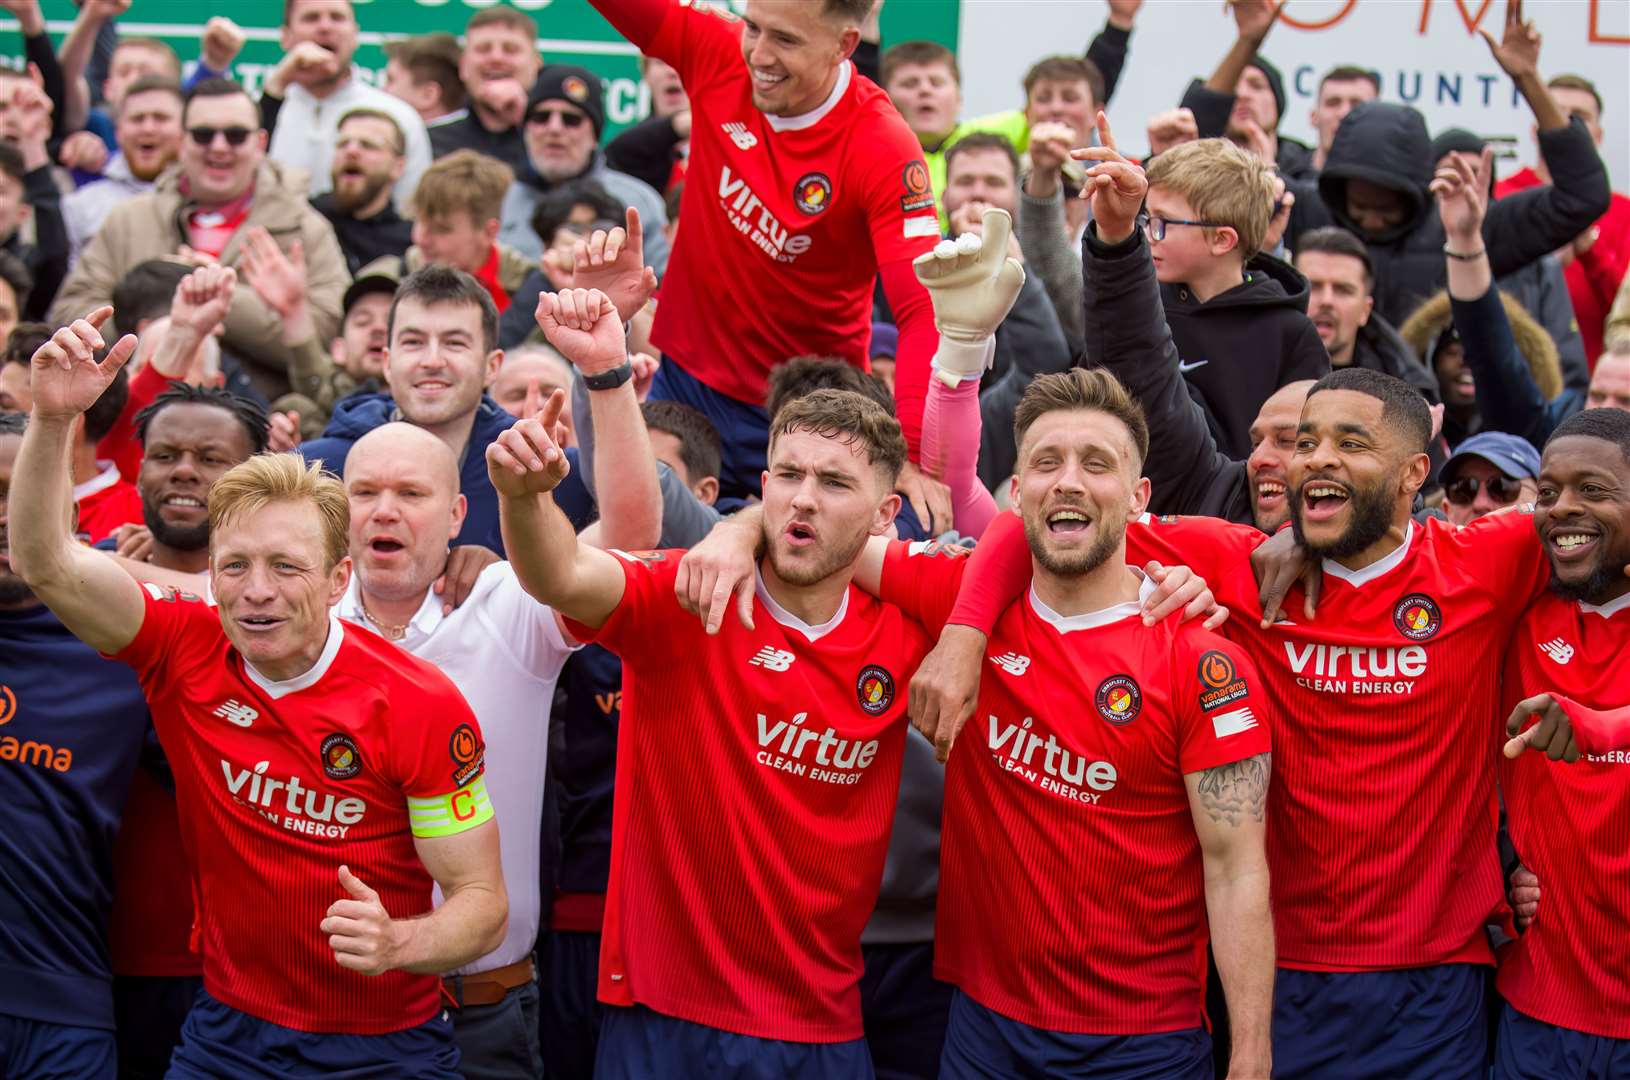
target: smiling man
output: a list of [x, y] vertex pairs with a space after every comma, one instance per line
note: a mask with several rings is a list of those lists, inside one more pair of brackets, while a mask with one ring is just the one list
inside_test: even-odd
[[77, 260], [79, 252], [102, 225], [113, 208], [121, 202], [151, 190], [157, 178], [179, 155], [184, 134], [181, 121], [183, 96], [179, 85], [165, 76], [144, 76], [131, 84], [115, 107], [117, 118], [115, 130], [120, 152], [105, 167], [102, 179], [85, 185], [63, 197], [61, 209], [68, 236], [71, 261]]
[[[1258, 530], [1200, 518], [1161, 519], [1128, 530], [1134, 558], [1186, 563], [1211, 584], [1220, 602], [1249, 617], [1230, 620], [1229, 636], [1243, 645], [1282, 711], [1273, 735], [1277, 779], [1268, 802], [1268, 840], [1278, 960], [1273, 1031], [1273, 1075], [1290, 1077], [1439, 1075], [1474, 1080], [1485, 1073], [1484, 986], [1493, 957], [1483, 926], [1504, 900], [1494, 841], [1496, 805], [1489, 739], [1498, 698], [1496, 679], [1466, 680], [1465, 671], [1497, 671], [1509, 633], [1529, 599], [1543, 588], [1547, 570], [1529, 518], [1520, 512], [1492, 516], [1463, 528], [1411, 521], [1411, 502], [1426, 476], [1431, 417], [1420, 395], [1399, 379], [1351, 367], [1325, 376], [1307, 393], [1286, 478], [1295, 542], [1319, 564], [1323, 586], [1316, 618], [1304, 613], [1300, 588], [1292, 589], [1286, 615], [1263, 629], [1251, 552], [1264, 541]], [[986, 534], [974, 559], [1004, 563], [1017, 581], [974, 566], [968, 580], [987, 583], [953, 614], [946, 644], [967, 672], [982, 665], [984, 632], [1028, 579], [1028, 553], [1019, 537]]]
[[303, 245], [309, 310], [319, 340], [329, 340], [338, 326], [341, 298], [348, 283], [344, 260], [330, 226], [306, 201], [304, 183], [265, 156], [266, 134], [260, 128], [256, 104], [237, 83], [211, 78], [191, 89], [181, 117], [188, 136], [182, 143], [179, 169], [166, 172], [151, 191], [118, 204], [86, 245], [53, 304], [52, 321], [63, 326], [83, 312], [111, 302], [116, 287], [130, 270], [151, 259], [207, 257], [239, 271], [238, 283], [224, 321], [223, 348], [242, 361], [258, 389], [270, 400], [290, 389], [283, 319], [246, 283], [242, 271], [249, 231], [265, 227], [285, 255], [296, 241]]
[[[1630, 906], [1630, 875], [1626, 875], [1626, 822], [1630, 822], [1630, 753], [1594, 747], [1582, 732], [1576, 738], [1590, 751], [1576, 757], [1563, 740], [1552, 740], [1548, 755], [1510, 747], [1501, 765], [1501, 783], [1515, 852], [1541, 881], [1543, 918], [1535, 920], [1502, 958], [1496, 984], [1506, 1003], [1499, 1028], [1494, 1075], [1502, 1079], [1568, 1071], [1576, 1060], [1598, 1061], [1605, 1076], [1630, 1070], [1630, 991], [1621, 975], [1630, 965], [1630, 942], [1614, 930]], [[1630, 412], [1592, 408], [1561, 423], [1545, 447], [1533, 520], [1550, 561], [1550, 589], [1531, 605], [1513, 636], [1505, 665], [1504, 700], [1508, 710], [1545, 712], [1546, 696], [1568, 699], [1568, 709], [1624, 710], [1630, 699], [1630, 547]]]
[[[912, 272], [911, 260], [932, 248], [939, 235], [934, 196], [918, 140], [881, 89], [858, 76], [850, 60], [874, 0], [749, 0], [740, 20], [719, 10], [667, 0], [594, 0], [595, 8], [644, 53], [665, 60], [678, 70], [692, 105], [691, 157], [680, 211], [686, 224], [676, 241], [651, 337], [666, 356], [652, 396], [687, 403], [707, 415], [724, 442], [721, 494], [740, 498], [758, 490], [770, 420], [763, 408], [770, 369], [796, 356], [832, 355], [867, 370], [873, 290], [880, 283], [900, 330], [896, 377], [897, 411], [909, 446], [918, 442], [930, 363], [938, 342], [929, 299]], [[906, 489], [921, 511], [929, 504], [908, 469]]]
[[[338, 481], [288, 455], [257, 455], [218, 478], [210, 494], [210, 576], [218, 610], [168, 588], [139, 585], [108, 557], [76, 545], [68, 532], [67, 458], [73, 421], [102, 391], [135, 349], [135, 337], [122, 337], [100, 366], [93, 357], [109, 307], [60, 330], [33, 357], [34, 410], [17, 459], [11, 558], [15, 570], [78, 638], [136, 668], [174, 772], [198, 890], [205, 992], [190, 1011], [171, 1075], [301, 1075], [342, 1068], [364, 1076], [456, 1076], [457, 1061], [434, 975], [488, 952], [504, 934], [507, 912], [495, 823], [482, 776], [482, 742], [474, 716], [446, 676], [364, 631], [343, 628], [330, 611], [349, 583], [345, 494]], [[433, 883], [448, 899], [431, 911]]]

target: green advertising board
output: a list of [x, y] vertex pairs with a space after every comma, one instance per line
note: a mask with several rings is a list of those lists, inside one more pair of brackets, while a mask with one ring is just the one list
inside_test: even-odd
[[[585, 0], [509, 0], [509, 5], [529, 14], [538, 24], [541, 49], [546, 60], [575, 63], [594, 71], [605, 79], [608, 128], [611, 133], [648, 115], [649, 99], [638, 78], [637, 53]], [[244, 29], [248, 39], [233, 73], [254, 94], [283, 53], [278, 40], [284, 0], [238, 0], [232, 3], [187, 2], [183, 0], [135, 0], [119, 22], [121, 35], [157, 37], [171, 44], [186, 63], [196, 59], [203, 24], [213, 15], [228, 16]], [[494, 6], [494, 0], [354, 0], [361, 33], [356, 59], [366, 81], [380, 83], [386, 60], [381, 45], [395, 38], [436, 31], [461, 33], [468, 18], [478, 10]], [[923, 37], [956, 48], [960, 0], [887, 0], [882, 17], [885, 42]], [[42, 0], [49, 31], [58, 39], [68, 31], [78, 10], [72, 0]], [[16, 62], [22, 52], [16, 36], [10, 36], [2, 50]], [[0, 32], [17, 33], [15, 20], [0, 20]], [[729, 0], [738, 11], [745, 0]]]

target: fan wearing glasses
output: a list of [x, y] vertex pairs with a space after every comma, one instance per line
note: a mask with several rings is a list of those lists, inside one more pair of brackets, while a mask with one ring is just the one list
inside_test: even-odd
[[226, 317], [223, 350], [242, 361], [256, 387], [270, 399], [287, 392], [290, 351], [284, 341], [284, 319], [247, 283], [241, 263], [248, 239], [263, 230], [286, 255], [298, 244], [303, 250], [308, 308], [317, 340], [330, 340], [338, 328], [341, 298], [350, 280], [331, 226], [307, 201], [305, 174], [285, 168], [266, 156], [267, 134], [261, 127], [256, 104], [237, 83], [222, 79], [206, 79], [192, 88], [182, 110], [179, 167], [160, 175], [152, 191], [132, 197], [112, 209], [99, 230], [89, 240], [55, 300], [51, 320], [62, 326], [83, 312], [110, 303], [116, 286], [133, 267], [153, 259], [179, 259], [201, 265], [218, 263], [239, 270], [239, 282]]
[[1540, 453], [1525, 439], [1504, 432], [1483, 432], [1469, 438], [1458, 446], [1441, 471], [1441, 480], [1445, 493], [1444, 511], [1449, 521], [1458, 526], [1513, 505], [1534, 502], [1538, 494], [1537, 478], [1541, 467]]

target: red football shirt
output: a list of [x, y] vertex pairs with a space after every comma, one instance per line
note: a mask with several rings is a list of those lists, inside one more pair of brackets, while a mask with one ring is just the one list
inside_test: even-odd
[[[1502, 955], [1496, 986], [1514, 1008], [1545, 1023], [1618, 1039], [1630, 1039], [1630, 937], [1625, 931], [1630, 905], [1630, 752], [1618, 750], [1584, 757], [1574, 764], [1552, 762], [1545, 754], [1528, 751], [1515, 760], [1501, 760], [1500, 778], [1511, 838], [1521, 861], [1538, 875], [1544, 892], [1535, 921]], [[1506, 661], [1504, 691], [1506, 715], [1520, 699], [1549, 691], [1565, 695], [1586, 708], [1611, 709], [1630, 704], [1630, 594], [1598, 608], [1548, 593], [1531, 605], [1518, 625]]]
[[[1102, 1035], [1145, 1034], [1203, 1026], [1208, 932], [1202, 857], [1183, 776], [1270, 751], [1269, 716], [1261, 681], [1240, 646], [1175, 617], [1145, 628], [1136, 602], [1073, 618], [1054, 614], [1032, 593], [1007, 607], [992, 633], [976, 711], [947, 766], [934, 975], [1004, 1016], [1042, 1029]], [[886, 558], [881, 595], [932, 630], [943, 627], [968, 560], [940, 555], [939, 545], [895, 543]]]
[[392, 918], [407, 918], [430, 913], [432, 881], [417, 858], [412, 837], [456, 834], [490, 819], [479, 729], [464, 699], [440, 671], [367, 631], [331, 620], [327, 647], [312, 671], [277, 684], [248, 669], [225, 635], [215, 608], [147, 584], [145, 617], [137, 637], [117, 657], [137, 670], [175, 780], [184, 841], [196, 879], [205, 988], [225, 1004], [269, 1022], [303, 1031], [381, 1034], [419, 1025], [437, 1012], [438, 979], [396, 970], [373, 978], [340, 968], [319, 926], [332, 902], [348, 897], [336, 874], [342, 862], [377, 892]]
[[[742, 24], [726, 12], [697, 5], [599, 1], [601, 9], [647, 54], [661, 58], [678, 70], [693, 109], [690, 153], [680, 215], [683, 225], [671, 255], [651, 336], [654, 343], [707, 386], [739, 400], [763, 407], [770, 369], [798, 355], [838, 356], [868, 371], [873, 289], [880, 265], [913, 258], [933, 248], [941, 234], [920, 144], [884, 92], [846, 63], [830, 102], [801, 118], [768, 117], [752, 104], [751, 78], [741, 53]], [[661, 19], [649, 38], [639, 32], [645, 17]]]
[[[1147, 519], [1128, 528], [1128, 562], [1185, 563], [1208, 580], [1219, 601], [1235, 611], [1225, 631], [1247, 651], [1275, 703], [1274, 780], [1269, 791], [1268, 842], [1279, 966], [1310, 970], [1379, 970], [1494, 959], [1482, 927], [1505, 903], [1494, 841], [1498, 813], [1494, 787], [1499, 670], [1512, 628], [1530, 598], [1543, 589], [1549, 570], [1529, 514], [1518, 512], [1488, 517], [1458, 530], [1440, 521], [1411, 525], [1405, 545], [1358, 573], [1327, 560], [1317, 619], [1305, 623], [1299, 586], [1286, 602], [1287, 619], [1262, 632], [1256, 582], [1247, 556], [1264, 538], [1255, 528], [1199, 517]], [[1020, 563], [1028, 575], [1029, 556], [1017, 518], [1010, 514], [980, 548], [1008, 580]], [[1006, 597], [978, 597], [977, 612], [960, 604], [954, 621], [992, 626], [995, 606], [1018, 592], [1004, 589]]]
[[756, 631], [746, 631], [732, 616], [714, 637], [676, 603], [674, 585], [680, 552], [619, 554], [627, 585], [619, 606], [599, 631], [571, 623], [574, 637], [597, 642], [622, 656], [624, 668], [611, 859], [600, 962], [599, 999], [613, 1005], [641, 1004], [663, 1014], [743, 1035], [803, 1042], [843, 1042], [863, 1035], [858, 987], [862, 969], [860, 934], [876, 903], [896, 800], [905, 732], [905, 681], [926, 651], [926, 633], [901, 613], [852, 587], [833, 621], [813, 629], [776, 607], [760, 589]]
[[100, 462], [101, 470], [97, 476], [74, 489], [77, 511], [77, 535], [88, 543], [97, 543], [113, 535], [123, 524], [142, 523], [144, 519], [140, 494], [135, 485], [121, 478], [118, 467], [110, 462]]

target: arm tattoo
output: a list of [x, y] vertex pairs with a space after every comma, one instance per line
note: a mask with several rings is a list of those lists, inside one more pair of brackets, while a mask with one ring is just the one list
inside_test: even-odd
[[1198, 787], [1201, 802], [1213, 822], [1236, 826], [1246, 819], [1260, 822], [1264, 820], [1265, 802], [1271, 769], [1271, 754], [1263, 753], [1245, 759], [1203, 771]]

